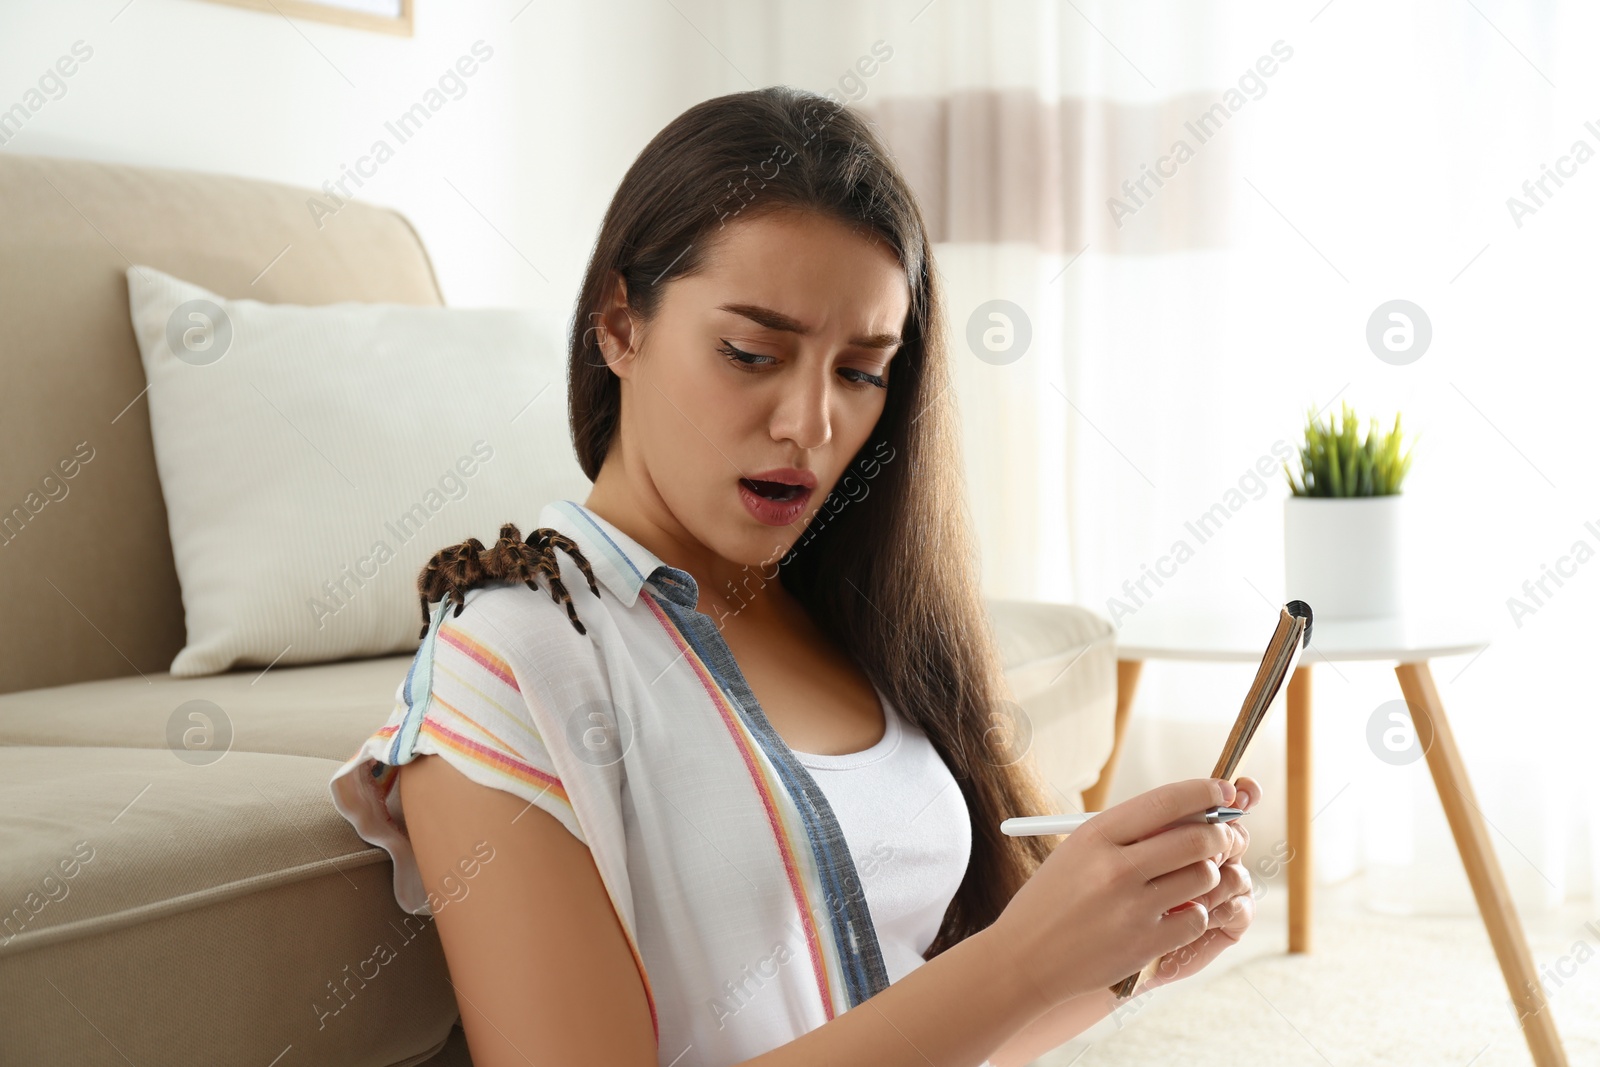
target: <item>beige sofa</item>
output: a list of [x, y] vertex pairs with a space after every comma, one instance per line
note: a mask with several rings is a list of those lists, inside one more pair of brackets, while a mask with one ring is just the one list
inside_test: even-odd
[[[0, 295], [5, 341], [0, 364], [0, 778], [0, 1063], [11, 1065], [237, 1064], [357, 1067], [468, 1062], [438, 938], [429, 919], [404, 914], [394, 902], [388, 854], [358, 838], [329, 802], [331, 773], [386, 716], [408, 655], [174, 680], [165, 671], [184, 639], [184, 615], [152, 448], [142, 368], [129, 322], [124, 269], [141, 262], [228, 296], [307, 305], [349, 300], [441, 304], [428, 253], [403, 216], [355, 202], [320, 233], [304, 208], [308, 190], [224, 176], [0, 154]], [[1111, 751], [1115, 696], [1113, 629], [1103, 618], [1073, 605], [992, 601], [1010, 680], [1034, 727], [1033, 749], [1052, 782], [1071, 798], [1094, 782]], [[167, 739], [176, 708], [194, 698], [224, 707], [235, 732], [226, 757], [203, 767], [180, 760]], [[86, 441], [95, 456], [64, 479], [57, 465]], [[382, 942], [393, 953], [372, 978], [374, 949]]]

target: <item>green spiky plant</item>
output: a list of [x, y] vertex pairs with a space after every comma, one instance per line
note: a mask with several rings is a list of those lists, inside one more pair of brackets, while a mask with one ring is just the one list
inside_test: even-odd
[[1398, 412], [1391, 432], [1380, 431], [1378, 418], [1373, 417], [1364, 441], [1357, 438], [1358, 421], [1347, 403], [1343, 403], [1338, 425], [1331, 414], [1325, 422], [1319, 422], [1315, 409], [1309, 409], [1299, 457], [1301, 469], [1298, 480], [1285, 461], [1283, 468], [1294, 496], [1307, 497], [1365, 497], [1397, 494], [1410, 466], [1414, 444], [1401, 455], [1401, 420]]

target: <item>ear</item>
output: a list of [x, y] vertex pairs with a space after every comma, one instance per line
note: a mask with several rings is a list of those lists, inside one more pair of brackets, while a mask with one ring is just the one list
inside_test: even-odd
[[614, 374], [625, 380], [631, 377], [636, 352], [634, 346], [638, 333], [630, 313], [625, 280], [615, 270], [611, 274], [611, 285], [597, 310], [591, 313], [590, 329], [601, 354]]

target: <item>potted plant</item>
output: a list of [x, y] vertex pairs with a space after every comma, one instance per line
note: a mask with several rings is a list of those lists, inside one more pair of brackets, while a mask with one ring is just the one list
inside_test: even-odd
[[1314, 409], [1307, 414], [1298, 479], [1286, 461], [1283, 465], [1293, 495], [1285, 500], [1286, 598], [1306, 600], [1320, 619], [1385, 617], [1401, 615], [1401, 484], [1411, 464], [1412, 449], [1401, 452], [1401, 419], [1397, 412], [1392, 431], [1382, 432], [1375, 416], [1364, 439], [1358, 439], [1358, 421], [1348, 404], [1343, 404], [1338, 424], [1331, 414], [1323, 424]]

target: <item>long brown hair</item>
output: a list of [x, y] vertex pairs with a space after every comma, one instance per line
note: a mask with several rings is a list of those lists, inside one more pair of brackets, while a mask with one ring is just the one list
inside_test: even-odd
[[630, 315], [645, 324], [656, 314], [665, 282], [698, 271], [723, 225], [773, 210], [812, 212], [876, 234], [894, 250], [904, 269], [912, 298], [883, 412], [864, 448], [778, 568], [782, 584], [930, 740], [960, 785], [972, 823], [971, 861], [926, 959], [989, 925], [1051, 849], [1045, 837], [1006, 837], [997, 829], [1002, 818], [1050, 811], [1033, 759], [1018, 742], [1027, 725], [1010, 697], [979, 581], [979, 563], [969, 522], [941, 294], [919, 205], [891, 156], [859, 113], [826, 97], [784, 85], [707, 99], [683, 112], [650, 140], [624, 176], [604, 218], [576, 305], [570, 333], [569, 398], [572, 435], [583, 471], [594, 481], [619, 427], [621, 385], [604, 360], [591, 325], [619, 275], [625, 280]]

